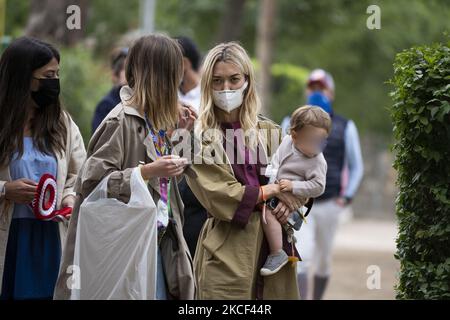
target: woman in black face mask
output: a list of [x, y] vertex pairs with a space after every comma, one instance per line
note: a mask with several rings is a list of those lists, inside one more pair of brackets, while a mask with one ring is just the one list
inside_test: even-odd
[[[39, 81], [39, 85], [37, 90], [31, 92], [31, 96], [33, 100], [38, 108], [44, 108], [50, 106], [55, 105], [59, 103], [58, 98], [59, 98], [60, 88], [59, 76], [56, 78], [34, 78]], [[56, 72], [52, 70], [50, 66], [46, 72], [52, 74]], [[56, 60], [52, 60], [50, 64], [57, 66]], [[43, 75], [48, 77], [50, 75]]]
[[[80, 132], [68, 113], [62, 110], [59, 99], [60, 90], [59, 77], [59, 66], [60, 56], [57, 50], [47, 43], [31, 38], [24, 37], [16, 40], [5, 50], [0, 59], [0, 281], [1, 299], [51, 299], [59, 269], [62, 245], [65, 237], [69, 208], [73, 206], [75, 199], [73, 188], [77, 174], [85, 158], [85, 150]], [[52, 187], [41, 193], [39, 182], [43, 181], [43, 176]]]

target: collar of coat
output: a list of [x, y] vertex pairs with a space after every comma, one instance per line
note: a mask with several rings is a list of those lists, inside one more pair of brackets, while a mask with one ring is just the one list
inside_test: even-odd
[[[141, 119], [146, 126], [146, 121], [144, 116], [138, 111], [137, 107], [127, 102], [131, 99], [133, 93], [133, 89], [128, 86], [123, 86], [120, 91], [120, 95], [123, 112], [128, 115], [135, 116]], [[149, 131], [148, 134], [143, 141], [144, 145], [146, 146], [147, 154], [150, 159], [154, 161], [157, 159], [157, 155], [155, 147], [150, 137]], [[170, 141], [167, 142], [170, 143]]]
[[[127, 103], [131, 98], [133, 94], [133, 89], [128, 86], [123, 86], [120, 91], [121, 104], [123, 109], [123, 112], [127, 115], [135, 116], [143, 120], [143, 122], [146, 127], [146, 121], [144, 116], [138, 111], [137, 107], [129, 103]], [[148, 158], [155, 162], [157, 158], [156, 150], [151, 138], [150, 132], [148, 132], [147, 136], [143, 139], [142, 143], [144, 144]], [[150, 179], [149, 182], [153, 189], [160, 194], [160, 190], [159, 183], [157, 179]], [[167, 142], [170, 143], [170, 141]]]
[[120, 96], [125, 114], [132, 115], [139, 117], [145, 121], [145, 119], [143, 115], [139, 113], [139, 112], [135, 106], [127, 103], [131, 98], [132, 97], [134, 92], [133, 89], [128, 86], [123, 86], [120, 91]]
[[[258, 115], [257, 128], [260, 130], [265, 130], [264, 134], [258, 136], [258, 148], [262, 148], [263, 152], [262, 155], [264, 159], [261, 160], [263, 164], [260, 174], [265, 175], [266, 166], [270, 161], [271, 157], [278, 147], [281, 141], [282, 132], [280, 126], [270, 119], [262, 115]], [[220, 150], [220, 154], [225, 155], [225, 161], [224, 165], [233, 176], [235, 174], [232, 166], [225, 151], [222, 143], [215, 141], [209, 137], [201, 135], [197, 132], [193, 137], [198, 141], [198, 145], [201, 146], [200, 150], [196, 150], [197, 154], [191, 156], [194, 158], [202, 156], [202, 147], [213, 144], [215, 149]], [[185, 172], [185, 173], [194, 178], [196, 177], [195, 173], [189, 166]], [[271, 134], [276, 134], [277, 136], [272, 138]], [[272, 145], [272, 141], [276, 143], [276, 145]]]

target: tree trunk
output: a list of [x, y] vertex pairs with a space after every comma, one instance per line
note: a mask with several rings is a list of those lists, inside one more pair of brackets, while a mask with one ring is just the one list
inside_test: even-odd
[[[25, 32], [26, 36], [31, 36], [48, 41], [70, 46], [75, 44], [81, 40], [84, 36], [84, 28], [86, 23], [88, 0], [31, 0], [30, 15], [29, 13], [28, 23]], [[79, 6], [81, 15], [81, 28], [79, 29], [69, 30], [69, 29], [66, 23], [70, 15], [66, 11], [70, 5], [75, 5]]]
[[5, 22], [6, 13], [5, 15], [6, 9], [6, 1], [4, 0], [0, 0], [0, 41], [3, 41], [3, 37], [5, 34], [5, 26], [6, 20]]
[[272, 56], [274, 41], [274, 31], [276, 11], [276, 0], [261, 0], [258, 22], [257, 38], [256, 42], [257, 48], [257, 57], [260, 64], [259, 76], [260, 88], [260, 95], [262, 106], [262, 113], [266, 115], [270, 113], [269, 107], [271, 102], [271, 72]]
[[222, 15], [220, 31], [219, 30], [218, 42], [226, 42], [236, 40], [238, 40], [242, 32], [242, 26], [243, 18], [242, 20], [246, 0], [228, 0], [225, 2], [226, 7], [223, 15]]

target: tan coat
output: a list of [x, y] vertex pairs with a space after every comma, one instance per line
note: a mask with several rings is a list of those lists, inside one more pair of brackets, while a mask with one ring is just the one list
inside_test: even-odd
[[[223, 164], [195, 164], [188, 170], [187, 180], [190, 187], [195, 195], [211, 215], [204, 224], [197, 245], [194, 266], [198, 289], [197, 299], [256, 299], [256, 283], [259, 272], [259, 259], [264, 236], [261, 221], [261, 213], [255, 210], [251, 215], [247, 224], [243, 227], [232, 222], [234, 214], [244, 195], [245, 187], [235, 177], [231, 165], [228, 160]], [[276, 274], [264, 278], [264, 284], [263, 299], [299, 299], [296, 277], [296, 269], [289, 263]], [[279, 130], [279, 136], [281, 139], [281, 129], [269, 119], [259, 119], [258, 128], [268, 130]], [[276, 150], [272, 150], [270, 138], [259, 142], [266, 151], [266, 156], [272, 155]], [[204, 147], [211, 143], [210, 141], [201, 141]], [[221, 144], [215, 147], [224, 149]]]
[[[78, 171], [85, 159], [86, 155], [82, 137], [77, 126], [67, 113], [66, 121], [67, 133], [66, 149], [63, 155], [55, 152], [58, 166], [57, 173], [57, 209], [60, 208], [62, 200], [68, 195], [74, 195], [73, 189]], [[3, 198], [0, 198], [0, 289], [1, 291], [3, 277], [6, 249], [11, 221], [14, 208], [14, 203]], [[11, 181], [10, 170], [9, 166], [0, 169], [0, 186], [2, 187], [6, 182]], [[59, 230], [62, 249], [65, 241], [68, 223], [64, 222], [59, 222]]]
[[[96, 131], [90, 141], [88, 149], [88, 157], [79, 174], [75, 188], [77, 199], [69, 227], [65, 251], [54, 295], [54, 299], [70, 299], [70, 291], [67, 286], [67, 282], [72, 274], [68, 271], [73, 262], [75, 241], [79, 207], [83, 201], [103, 178], [112, 173], [108, 183], [108, 196], [128, 203], [130, 196], [130, 178], [132, 170], [142, 162], [147, 163], [156, 160], [156, 151], [150, 135], [147, 129], [145, 120], [134, 107], [125, 105], [121, 103], [112, 110]], [[195, 287], [193, 275], [192, 259], [182, 233], [183, 217], [183, 206], [177, 185], [172, 183], [171, 206], [176, 224], [170, 223], [168, 229], [161, 242], [161, 251], [167, 282], [167, 289], [172, 297], [178, 299], [194, 299]], [[157, 177], [149, 180], [150, 192], [156, 204], [160, 197], [159, 183]], [[121, 100], [128, 99], [132, 91], [128, 86], [121, 89]]]

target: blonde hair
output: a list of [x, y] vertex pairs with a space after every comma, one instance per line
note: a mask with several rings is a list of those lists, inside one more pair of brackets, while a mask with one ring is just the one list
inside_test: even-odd
[[178, 120], [178, 88], [183, 75], [183, 57], [181, 49], [176, 41], [167, 36], [160, 34], [152, 34], [138, 39], [131, 48], [126, 61], [126, 78], [129, 85], [134, 91], [128, 103], [143, 109], [152, 125], [156, 129], [165, 129], [174, 128]]
[[306, 105], [307, 106], [300, 107], [294, 111], [291, 117], [290, 126], [290, 131], [298, 131], [306, 125], [312, 126], [325, 129], [329, 135], [331, 128], [331, 119], [328, 113], [321, 108], [316, 106]]
[[[223, 140], [223, 135], [214, 105], [212, 91], [213, 93], [212, 83], [214, 67], [219, 62], [226, 62], [231, 63], [238, 67], [244, 75], [248, 84], [247, 88], [244, 92], [243, 102], [240, 108], [239, 119], [242, 128], [245, 132], [254, 131], [257, 126], [257, 118], [260, 108], [260, 101], [256, 89], [256, 83], [254, 71], [250, 58], [244, 48], [236, 42], [229, 42], [220, 44], [211, 49], [205, 58], [203, 65], [201, 83], [201, 93], [200, 114], [198, 123], [196, 127], [196, 133], [200, 135], [206, 131], [211, 132], [211, 138], [217, 141]], [[250, 139], [253, 148], [257, 142], [255, 139]]]

